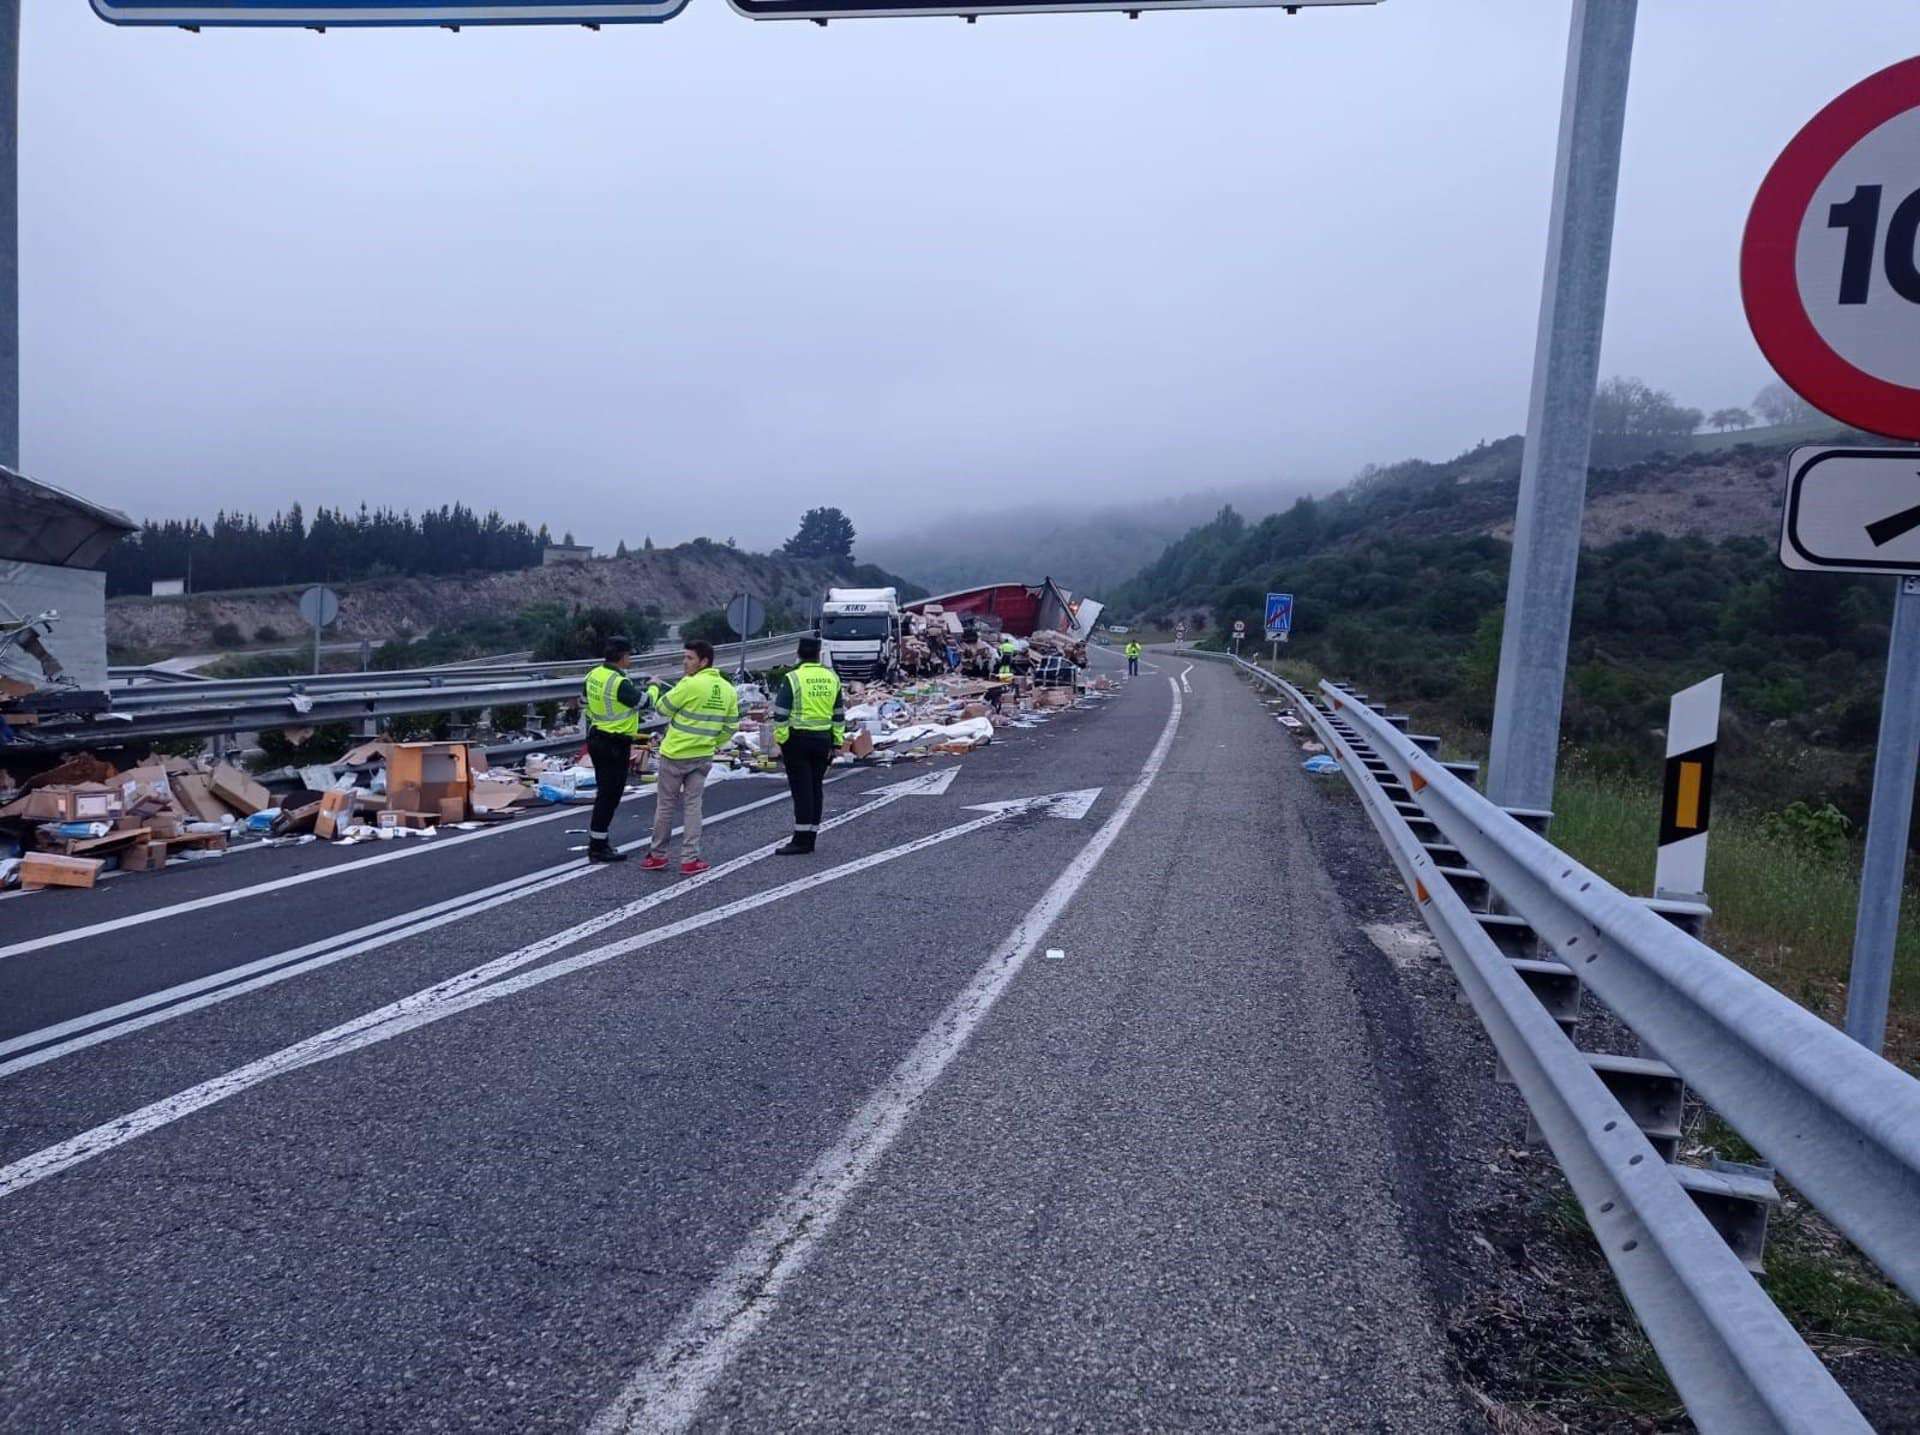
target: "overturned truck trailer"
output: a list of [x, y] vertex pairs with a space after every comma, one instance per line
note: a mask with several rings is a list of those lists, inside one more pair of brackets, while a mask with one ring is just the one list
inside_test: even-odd
[[1055, 631], [1083, 641], [1091, 633], [1104, 605], [1085, 597], [1077, 600], [1047, 577], [1038, 583], [1011, 582], [991, 584], [920, 600], [903, 606], [906, 612], [919, 614], [934, 606], [958, 617], [962, 623], [978, 621], [1016, 638], [1029, 638], [1037, 631]]

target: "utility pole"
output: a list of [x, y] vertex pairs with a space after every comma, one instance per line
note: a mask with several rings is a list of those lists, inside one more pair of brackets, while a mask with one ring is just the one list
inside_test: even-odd
[[1592, 411], [1599, 364], [1622, 138], [1637, 0], [1574, 0], [1546, 262], [1491, 738], [1487, 791], [1502, 806], [1551, 808], [1590, 446]]
[[18, 219], [18, 95], [20, 16], [20, 0], [0, 0], [0, 464], [18, 473], [20, 466]]

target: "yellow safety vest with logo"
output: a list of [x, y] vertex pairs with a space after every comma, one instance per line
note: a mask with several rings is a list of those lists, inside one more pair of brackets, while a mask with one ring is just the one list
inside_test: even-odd
[[589, 724], [594, 728], [613, 734], [630, 736], [639, 732], [640, 708], [620, 703], [617, 695], [620, 684], [628, 675], [619, 669], [603, 664], [589, 670], [584, 683], [584, 705]]
[[710, 666], [684, 678], [663, 694], [656, 685], [648, 690], [648, 696], [658, 711], [668, 719], [668, 728], [658, 753], [665, 759], [710, 758], [738, 726], [738, 696], [730, 681]]
[[1125, 656], [1130, 659], [1136, 659], [1141, 656], [1142, 649], [1140, 644], [1136, 642], [1130, 642], [1126, 645], [1125, 652]]
[[844, 720], [840, 680], [833, 670], [817, 663], [807, 662], [795, 666], [784, 678], [789, 692], [784, 695], [790, 705], [784, 715], [780, 709], [785, 704], [776, 704], [776, 719], [785, 718], [775, 726], [775, 741], [785, 744], [793, 731], [829, 732], [836, 747], [845, 743]]

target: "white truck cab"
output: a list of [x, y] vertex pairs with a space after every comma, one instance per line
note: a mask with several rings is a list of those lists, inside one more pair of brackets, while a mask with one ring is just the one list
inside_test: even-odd
[[819, 618], [823, 662], [843, 676], [865, 679], [879, 678], [892, 671], [898, 662], [901, 615], [896, 589], [890, 587], [867, 589], [829, 588]]

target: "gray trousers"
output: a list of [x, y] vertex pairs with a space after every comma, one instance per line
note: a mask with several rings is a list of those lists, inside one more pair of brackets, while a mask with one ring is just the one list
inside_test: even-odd
[[665, 856], [676, 810], [684, 806], [682, 849], [683, 861], [700, 856], [702, 814], [704, 787], [711, 763], [710, 757], [678, 759], [661, 757], [656, 759], [656, 803], [650, 852]]

